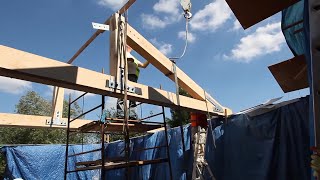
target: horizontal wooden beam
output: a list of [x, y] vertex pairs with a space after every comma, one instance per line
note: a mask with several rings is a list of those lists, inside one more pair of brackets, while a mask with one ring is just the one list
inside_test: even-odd
[[[18, 114], [0, 113], [0, 127], [12, 127], [31, 128], [50, 128], [61, 129], [65, 129], [68, 127], [66, 126], [46, 125], [46, 121], [52, 119], [52, 117], [46, 116], [42, 116], [28, 115]], [[70, 129], [75, 130], [84, 125], [93, 121], [89, 120], [74, 120], [70, 125]], [[62, 118], [61, 121], [63, 122], [67, 122], [67, 118]]]
[[[97, 94], [119, 98], [123, 98], [123, 94], [118, 90], [114, 90], [113, 88], [107, 87], [107, 80], [113, 80], [113, 77], [108, 75], [75, 66], [65, 63], [40, 56], [0, 45], [0, 75], [13, 78], [61, 87]], [[128, 93], [128, 99], [146, 103], [175, 108], [177, 107], [176, 98], [176, 94], [137, 83], [128, 82], [128, 86], [141, 90], [140, 94], [132, 93]], [[224, 111], [217, 112], [216, 108], [213, 104], [184, 96], [180, 96], [180, 104], [182, 108], [194, 111], [207, 112], [218, 115], [224, 115]], [[229, 109], [227, 113], [231, 114], [232, 113]]]
[[[42, 128], [50, 129], [48, 128], [59, 129], [66, 129], [67, 127], [68, 126], [47, 125], [46, 122], [47, 120], [51, 120], [52, 117], [46, 116], [42, 116], [28, 115], [18, 114], [0, 113], [0, 127], [5, 127], [26, 128]], [[160, 125], [140, 124], [130, 124], [129, 128], [131, 132], [139, 132], [141, 133], [149, 131], [154, 129], [158, 129]], [[70, 130], [79, 130], [79, 128], [83, 126], [93, 122], [92, 120], [84, 120], [78, 119], [76, 120], [71, 122], [70, 125]], [[123, 129], [123, 123], [108, 123], [106, 129], [106, 131], [111, 132], [121, 132]], [[67, 118], [61, 118], [62, 122], [67, 122]], [[101, 130], [98, 127], [97, 129], [93, 129], [93, 131], [97, 131]]]

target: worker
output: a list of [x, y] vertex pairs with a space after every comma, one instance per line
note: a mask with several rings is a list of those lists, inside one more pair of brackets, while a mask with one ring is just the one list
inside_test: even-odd
[[[196, 143], [199, 143], [198, 148], [198, 154], [204, 154], [205, 150], [206, 134], [202, 133], [200, 133], [198, 134], [199, 131], [207, 131], [208, 123], [206, 114], [195, 112], [191, 112], [190, 114], [191, 128], [192, 143], [194, 147]], [[197, 156], [199, 158], [195, 161], [201, 162], [204, 162], [204, 156]], [[196, 150], [193, 152], [195, 153], [194, 155], [196, 158]], [[197, 138], [199, 138], [199, 142], [196, 142]], [[200, 129], [198, 128], [199, 126], [200, 128]]]
[[[140, 68], [146, 68], [149, 64], [148, 60], [144, 63], [142, 63], [133, 56], [132, 55], [131, 53], [132, 49], [129, 45], [126, 45], [127, 64], [128, 70], [128, 80], [133, 82], [137, 82], [139, 77], [140, 72]], [[129, 101], [129, 119], [135, 120], [138, 119], [136, 111], [136, 102], [134, 101]], [[124, 117], [124, 108], [123, 104], [124, 104], [122, 99], [118, 99], [117, 104], [117, 117], [123, 119]]]

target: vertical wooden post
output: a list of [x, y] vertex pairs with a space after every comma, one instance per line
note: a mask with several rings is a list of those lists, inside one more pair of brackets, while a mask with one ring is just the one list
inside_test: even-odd
[[110, 44], [109, 42], [110, 48], [109, 61], [110, 75], [114, 77], [115, 82], [119, 82], [119, 81], [120, 75], [119, 77], [120, 58], [118, 54], [118, 48], [119, 44], [118, 43], [119, 39], [118, 34], [118, 27], [119, 21], [118, 23], [119, 15], [120, 14], [115, 13], [110, 19], [109, 29], [110, 33]]
[[68, 109], [68, 115], [67, 130], [66, 135], [67, 133], [66, 145], [65, 160], [64, 175], [64, 180], [67, 180], [68, 168], [68, 158], [69, 142], [70, 128], [71, 112], [71, 97], [69, 94]]
[[55, 86], [53, 90], [52, 105], [52, 119], [61, 119], [62, 117], [63, 110], [64, 94], [64, 88], [59, 87]]

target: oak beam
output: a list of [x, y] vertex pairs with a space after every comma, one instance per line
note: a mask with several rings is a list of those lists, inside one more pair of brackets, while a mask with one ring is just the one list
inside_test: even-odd
[[[15, 49], [0, 45], [0, 75], [13, 78], [29, 81], [50, 85], [62, 87], [111, 97], [122, 98], [123, 94], [119, 90], [115, 90], [112, 88], [107, 87], [107, 81], [115, 79], [111, 76], [65, 63]], [[134, 87], [142, 92], [138, 94], [134, 93], [128, 93], [128, 99], [146, 103], [168, 107], [177, 108], [176, 95], [175, 93], [169, 92], [133, 82], [128, 82], [128, 86]], [[207, 112], [218, 115], [224, 115], [224, 112], [217, 112], [213, 104], [184, 96], [180, 96], [181, 108], [194, 111]], [[227, 112], [230, 114], [233, 112], [229, 111]]]

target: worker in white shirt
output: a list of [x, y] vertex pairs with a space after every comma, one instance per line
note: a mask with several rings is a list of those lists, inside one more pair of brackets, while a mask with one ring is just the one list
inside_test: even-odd
[[[132, 55], [131, 53], [132, 49], [131, 47], [127, 45], [126, 47], [127, 51], [127, 58], [128, 76], [128, 80], [133, 82], [137, 82], [139, 77], [140, 72], [140, 68], [146, 68], [149, 64], [148, 60], [144, 63], [142, 63], [133, 56]], [[134, 101], [129, 101], [129, 119], [134, 119], [132, 120], [138, 119], [136, 112], [136, 102]], [[123, 101], [122, 99], [118, 99], [117, 104], [117, 117], [120, 118], [124, 118], [124, 110]]]

